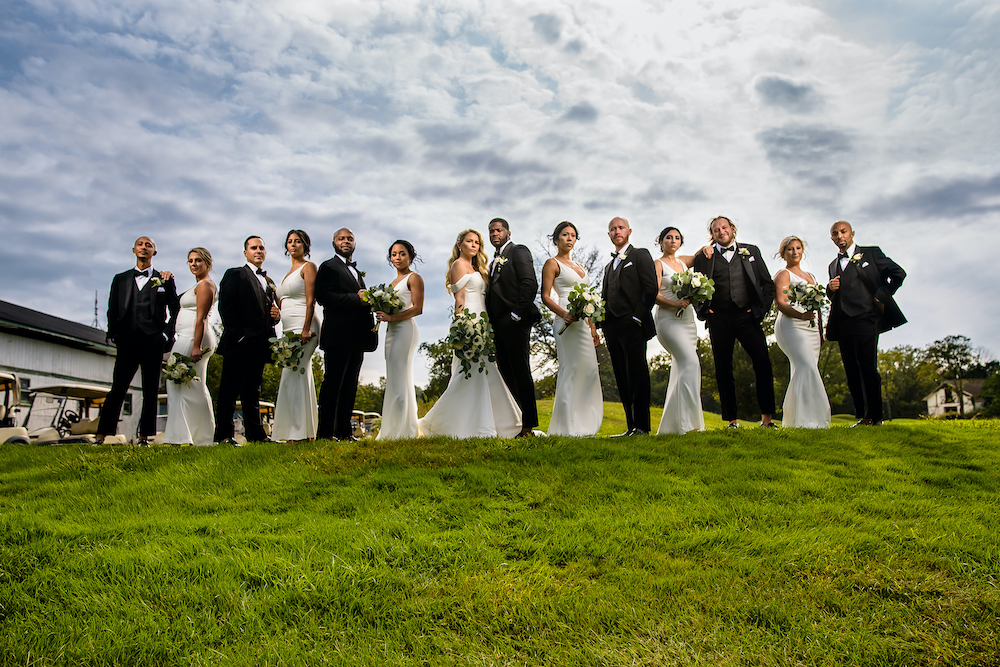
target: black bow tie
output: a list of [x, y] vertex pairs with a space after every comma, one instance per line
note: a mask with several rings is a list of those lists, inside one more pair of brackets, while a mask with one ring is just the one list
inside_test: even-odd
[[148, 278], [149, 276], [149, 270], [141, 271], [137, 269], [133, 270], [135, 278], [140, 276]]
[[357, 263], [353, 261], [346, 261], [346, 265], [349, 267], [354, 268], [356, 269], [357, 265]]
[[267, 274], [265, 273], [267, 272], [260, 268], [259, 267], [256, 271], [257, 274], [262, 276], [266, 278]]
[[720, 248], [720, 252], [724, 253], [731, 252], [735, 252], [736, 248], [734, 244], [733, 246], [727, 247], [722, 247]]
[[844, 252], [840, 252], [839, 254], [838, 252], [838, 258], [842, 259], [847, 258], [848, 258], [849, 255], [848, 254]]

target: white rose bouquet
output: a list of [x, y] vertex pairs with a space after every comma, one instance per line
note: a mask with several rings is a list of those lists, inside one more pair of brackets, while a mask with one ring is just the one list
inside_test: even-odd
[[[782, 291], [787, 295], [790, 304], [800, 306], [805, 312], [816, 311], [821, 311], [828, 302], [826, 294], [826, 289], [825, 285], [804, 283], [793, 283]], [[816, 326], [816, 318], [811, 318], [809, 324], [812, 328]]]
[[473, 365], [478, 363], [480, 373], [486, 372], [486, 361], [496, 362], [496, 352], [492, 329], [486, 313], [477, 313], [464, 311], [455, 316], [448, 334], [448, 341], [456, 356], [460, 360], [462, 372], [466, 379], [471, 378], [471, 370]]
[[188, 356], [172, 353], [169, 356], [163, 369], [163, 374], [166, 379], [178, 384], [186, 385], [193, 381], [201, 381], [196, 375], [195, 366], [196, 362]]
[[[570, 315], [579, 319], [588, 318], [595, 323], [605, 320], [605, 303], [597, 290], [593, 287], [584, 283], [577, 283], [570, 292], [567, 298], [567, 310]], [[562, 335], [570, 324], [564, 323], [557, 333]]]
[[293, 333], [287, 333], [282, 336], [269, 338], [273, 361], [280, 368], [289, 368], [302, 374], [306, 372], [305, 366], [301, 364], [304, 350], [301, 334]]
[[[689, 269], [681, 273], [675, 273], [671, 279], [671, 289], [678, 299], [686, 299], [695, 307], [711, 299], [715, 291], [715, 282], [703, 274], [692, 269]], [[677, 309], [676, 314], [677, 318], [683, 315], [684, 309]]]
[[[394, 287], [390, 284], [380, 284], [373, 287], [365, 289], [362, 296], [362, 300], [366, 302], [374, 313], [380, 311], [389, 314], [393, 314], [401, 311], [404, 307], [404, 302]], [[377, 331], [379, 327], [380, 321], [373, 330]]]

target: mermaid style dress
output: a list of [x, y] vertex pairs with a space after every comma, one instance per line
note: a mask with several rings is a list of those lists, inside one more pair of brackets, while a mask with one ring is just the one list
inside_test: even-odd
[[[779, 311], [775, 324], [775, 334], [779, 348], [786, 354], [790, 363], [790, 378], [783, 405], [782, 425], [786, 428], [829, 428], [831, 419], [831, 406], [817, 365], [821, 344], [820, 334], [817, 326], [810, 326], [809, 321], [788, 317]], [[808, 282], [789, 270], [790, 284]], [[800, 312], [806, 312], [795, 306], [791, 306]]]
[[[655, 325], [659, 342], [671, 356], [671, 365], [663, 412], [657, 434], [678, 434], [705, 430], [705, 425], [700, 393], [701, 389], [701, 372], [697, 349], [697, 332], [694, 306], [687, 306], [680, 317], [676, 316], [677, 308], [657, 306]], [[680, 300], [671, 290], [671, 278], [677, 272], [661, 260], [657, 260], [662, 265], [662, 277], [659, 292], [662, 297], [675, 301]]]
[[[207, 322], [201, 346], [210, 348], [195, 365], [196, 379], [185, 385], [166, 380], [166, 389], [168, 404], [168, 415], [162, 442], [169, 444], [190, 444], [201, 446], [213, 444], [216, 424], [211, 399], [206, 382], [207, 367], [216, 345], [215, 334]], [[174, 344], [170, 352], [190, 357], [193, 351], [193, 340], [197, 315], [196, 285], [182, 294], [179, 299], [180, 309], [177, 315]]]
[[[317, 430], [318, 418], [318, 405], [311, 360], [320, 338], [320, 312], [318, 308], [314, 308], [311, 326], [312, 336], [305, 346], [303, 355], [299, 362], [306, 372], [284, 368], [281, 373], [271, 437], [275, 441], [315, 439]], [[282, 333], [301, 333], [305, 320], [306, 310], [305, 283], [301, 268], [286, 276], [276, 290], [276, 296], [280, 301]]]
[[[386, 364], [386, 387], [383, 401], [381, 427], [376, 439], [401, 439], [414, 438], [418, 436], [416, 395], [412, 369], [413, 361], [419, 342], [418, 330], [414, 317], [400, 321], [388, 322], [384, 345]], [[408, 283], [412, 273], [397, 284], [396, 291], [403, 301], [405, 310], [412, 306], [412, 296]]]

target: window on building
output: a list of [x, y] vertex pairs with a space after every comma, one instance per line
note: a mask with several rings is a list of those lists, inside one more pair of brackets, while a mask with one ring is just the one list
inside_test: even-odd
[[122, 411], [124, 416], [131, 416], [132, 412], [132, 401], [133, 397], [131, 393], [126, 393], [123, 404], [123, 409]]
[[31, 406], [30, 383], [30, 379], [21, 378], [19, 379], [20, 387], [20, 397], [19, 406]]

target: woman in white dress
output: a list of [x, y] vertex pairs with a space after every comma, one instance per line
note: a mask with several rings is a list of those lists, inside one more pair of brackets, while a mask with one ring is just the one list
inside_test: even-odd
[[206, 383], [207, 366], [216, 345], [215, 336], [208, 323], [212, 308], [217, 298], [217, 287], [209, 277], [212, 266], [212, 256], [206, 248], [197, 247], [188, 252], [188, 267], [196, 279], [196, 285], [180, 295], [180, 309], [176, 317], [175, 340], [171, 352], [189, 357], [194, 361], [197, 379], [183, 385], [167, 380], [166, 387], [168, 402], [168, 415], [162, 442], [169, 444], [192, 444], [198, 446], [211, 445], [214, 439], [215, 421], [211, 398]]
[[[418, 420], [418, 428], [421, 436], [441, 435], [459, 438], [480, 437], [514, 437], [521, 432], [521, 412], [500, 374], [495, 362], [487, 362], [483, 372], [479, 372], [478, 364], [472, 368], [471, 377], [465, 378], [458, 358], [453, 355], [450, 381], [444, 393], [422, 419]], [[479, 232], [470, 229], [460, 233], [453, 248], [450, 267], [446, 280], [449, 291], [454, 294], [456, 315], [465, 310], [485, 315], [486, 309], [485, 296], [488, 283], [486, 268], [488, 263]]]
[[557, 255], [546, 260], [542, 269], [542, 301], [556, 316], [553, 325], [559, 368], [551, 418], [548, 429], [549, 435], [582, 436], [594, 436], [600, 428], [603, 418], [603, 399], [596, 353], [600, 340], [595, 325], [589, 321], [579, 321], [567, 312], [569, 292], [578, 284], [588, 284], [586, 270], [571, 259], [571, 252], [578, 239], [578, 231], [573, 223], [565, 221], [557, 225], [552, 235], [552, 239], [557, 248]]
[[414, 318], [422, 313], [424, 294], [423, 278], [410, 268], [417, 256], [411, 243], [405, 240], [397, 240], [389, 247], [388, 260], [397, 269], [397, 277], [391, 284], [403, 301], [404, 309], [391, 315], [378, 310], [374, 315], [379, 322], [387, 322], [386, 335], [384, 345], [386, 364], [386, 385], [382, 409], [381, 425], [377, 439], [399, 439], [414, 438], [418, 436], [416, 395], [412, 369], [413, 359], [418, 346], [418, 330]]
[[[683, 243], [683, 236], [676, 227], [666, 227], [660, 234], [657, 240], [663, 254], [655, 263], [659, 289], [656, 297], [657, 311], [655, 315], [655, 322], [658, 340], [671, 357], [671, 364], [663, 411], [657, 434], [682, 434], [692, 431], [701, 431], [705, 429], [701, 398], [701, 372], [697, 349], [697, 331], [694, 311], [688, 299], [678, 299], [671, 287], [672, 275], [682, 273], [693, 265], [694, 255], [677, 256], [676, 252]], [[711, 249], [702, 249], [705, 253], [710, 255]]]
[[828, 397], [817, 366], [821, 343], [821, 324], [819, 314], [815, 311], [806, 312], [796, 306], [791, 305], [785, 292], [792, 283], [815, 283], [815, 277], [801, 268], [800, 263], [804, 255], [805, 243], [795, 235], [783, 238], [777, 255], [786, 261], [786, 267], [778, 271], [774, 277], [776, 292], [775, 303], [779, 311], [775, 324], [775, 334], [779, 348], [786, 354], [790, 363], [790, 378], [783, 405], [782, 427], [813, 428], [826, 428], [830, 425], [831, 409]]
[[315, 439], [318, 420], [317, 397], [312, 369], [312, 357], [319, 341], [320, 317], [314, 306], [314, 292], [317, 269], [315, 264], [307, 260], [310, 254], [311, 242], [307, 233], [301, 230], [290, 230], [286, 236], [285, 253], [291, 258], [292, 266], [276, 290], [276, 297], [279, 301], [282, 332], [301, 334], [304, 352], [299, 362], [300, 369], [284, 368], [281, 374], [271, 438], [276, 441], [294, 442]]

